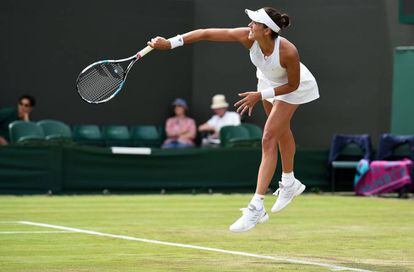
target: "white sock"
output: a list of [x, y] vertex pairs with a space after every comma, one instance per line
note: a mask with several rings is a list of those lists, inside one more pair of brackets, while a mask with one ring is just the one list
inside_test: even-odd
[[284, 186], [288, 186], [292, 185], [295, 180], [294, 173], [295, 172], [285, 173], [283, 171], [282, 176], [282, 183]]
[[250, 202], [252, 204], [256, 207], [257, 210], [261, 210], [263, 208], [264, 204], [264, 195], [262, 195], [255, 193]]

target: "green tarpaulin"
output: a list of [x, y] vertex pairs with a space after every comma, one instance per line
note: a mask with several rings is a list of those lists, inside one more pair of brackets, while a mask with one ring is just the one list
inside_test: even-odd
[[[51, 189], [54, 193], [64, 192], [101, 190], [105, 189], [114, 190], [178, 189], [204, 188], [229, 189], [255, 188], [258, 167], [260, 163], [261, 153], [260, 149], [254, 148], [226, 148], [204, 149], [168, 150], [152, 149], [151, 155], [113, 154], [109, 148], [74, 146], [57, 146], [12, 146], [0, 147], [0, 192], [6, 193], [15, 192], [46, 192]], [[296, 167], [295, 173], [306, 184], [310, 186], [324, 187], [328, 185], [326, 173], [327, 150], [298, 150], [295, 160]], [[274, 186], [280, 177], [280, 166], [275, 177]]]

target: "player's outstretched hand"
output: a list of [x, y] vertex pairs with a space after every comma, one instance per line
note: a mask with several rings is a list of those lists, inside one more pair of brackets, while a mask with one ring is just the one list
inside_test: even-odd
[[235, 107], [237, 107], [237, 112], [241, 114], [242, 115], [247, 111], [248, 111], [248, 115], [251, 116], [252, 111], [256, 103], [261, 100], [261, 93], [259, 92], [243, 92], [245, 93], [240, 93], [239, 96], [243, 98], [234, 104]]
[[162, 50], [167, 50], [171, 49], [171, 45], [169, 41], [163, 37], [161, 37], [157, 36], [157, 37], [151, 39], [151, 41], [147, 42], [148, 45], [155, 49]]

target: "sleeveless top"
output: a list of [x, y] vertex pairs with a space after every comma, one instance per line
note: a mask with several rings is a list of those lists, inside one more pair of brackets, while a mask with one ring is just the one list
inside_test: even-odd
[[[265, 57], [257, 41], [255, 41], [250, 49], [250, 58], [252, 62], [257, 68], [256, 75], [258, 79], [258, 91], [271, 87], [275, 88], [288, 83], [288, 79], [286, 69], [281, 66], [280, 61], [279, 48], [280, 50], [280, 36], [275, 41], [274, 50], [270, 56]], [[279, 95], [274, 98], [267, 100], [273, 104], [274, 99], [284, 101], [293, 104], [303, 104], [319, 98], [318, 86], [314, 77], [304, 64], [300, 63], [300, 84], [297, 90], [284, 95]]]

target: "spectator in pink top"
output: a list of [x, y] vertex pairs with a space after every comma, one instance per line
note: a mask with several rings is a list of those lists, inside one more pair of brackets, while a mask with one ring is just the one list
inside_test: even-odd
[[194, 120], [186, 115], [187, 109], [188, 111], [188, 106], [185, 100], [180, 98], [178, 98], [173, 101], [172, 105], [174, 106], [174, 116], [167, 119], [165, 127], [167, 138], [163, 144], [161, 148], [186, 148], [194, 146], [194, 142], [196, 135], [196, 125]]

